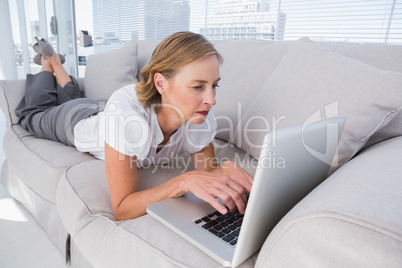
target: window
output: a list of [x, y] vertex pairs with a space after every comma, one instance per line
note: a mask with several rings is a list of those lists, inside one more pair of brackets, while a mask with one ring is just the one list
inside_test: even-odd
[[297, 39], [303, 36], [307, 36], [313, 40], [326, 41], [372, 42], [396, 44], [402, 44], [402, 0], [374, 0], [366, 1], [358, 0], [340, 1], [325, 0], [321, 1], [307, 0], [300, 1], [296, 0], [282, 0], [275, 3], [271, 8], [277, 8], [284, 16], [284, 40], [291, 40]]
[[58, 52], [65, 55], [66, 61], [64, 65], [67, 71], [71, 74], [77, 76], [76, 68], [78, 59], [75, 57], [76, 53], [74, 28], [73, 19], [73, 3], [68, 0], [60, 0], [56, 1], [48, 0], [10, 0], [6, 1], [2, 1], [0, 7], [3, 11], [7, 10], [9, 16], [0, 16], [0, 25], [9, 25], [9, 29], [2, 30], [2, 42], [12, 43], [11, 50], [0, 50], [0, 58], [4, 58], [15, 57], [14, 64], [10, 63], [8, 69], [16, 71], [5, 77], [4, 72], [0, 74], [0, 78], [9, 79], [24, 79], [27, 73], [36, 73], [40, 71], [41, 67], [33, 63], [33, 59], [36, 53], [33, 51], [32, 46], [36, 42], [35, 37], [44, 37], [49, 40]]
[[[402, 45], [402, 0], [231, 0], [115, 0], [7, 0], [10, 19], [0, 15], [0, 25], [13, 29], [9, 31], [14, 43], [13, 67], [18, 70], [18, 77], [23, 78], [27, 72], [34, 72], [37, 68], [32, 61], [34, 54], [31, 48], [34, 41], [33, 37], [39, 35], [49, 39], [60, 53], [67, 55], [68, 62], [64, 65], [71, 74], [83, 77], [85, 72], [85, 64], [89, 55], [114, 50], [133, 40], [154, 39], [162, 39], [174, 32], [188, 30], [203, 34], [211, 40], [230, 38], [262, 39], [279, 41], [284, 40], [295, 40], [305, 36], [317, 41], [375, 42]], [[10, 58], [8, 51], [0, 51], [1, 59]], [[2, 5], [7, 2], [2, 0]]]
[[[254, 28], [255, 35], [249, 35], [248, 38], [258, 39], [262, 36], [267, 36], [276, 40], [293, 40], [306, 36], [314, 40], [362, 42], [381, 42], [402, 44], [402, 0], [372, 0], [368, 1], [356, 0], [345, 1], [333, 0], [318, 1], [314, 0], [239, 0], [235, 1], [215, 0], [196, 1], [192, 0], [149, 0], [123, 1], [92, 0], [94, 52], [97, 53], [112, 50], [132, 40], [153, 39], [162, 39], [176, 31], [188, 30], [205, 34], [208, 38], [221, 39], [226, 35], [217, 35], [218, 29], [231, 28], [229, 32], [239, 32], [247, 20]], [[81, 12], [77, 2], [77, 19]]]

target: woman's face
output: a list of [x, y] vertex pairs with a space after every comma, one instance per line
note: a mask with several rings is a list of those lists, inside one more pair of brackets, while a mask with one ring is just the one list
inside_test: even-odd
[[169, 79], [164, 89], [165, 92], [162, 96], [162, 109], [167, 106], [171, 113], [176, 114], [180, 120], [189, 121], [195, 124], [202, 124], [205, 120], [212, 106], [216, 105], [216, 88], [220, 79], [220, 74], [219, 70], [220, 66], [218, 59], [214, 54], [203, 59], [198, 60], [179, 68], [173, 78]]

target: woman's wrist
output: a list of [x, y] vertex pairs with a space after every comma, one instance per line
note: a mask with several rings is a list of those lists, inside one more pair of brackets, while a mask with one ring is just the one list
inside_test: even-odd
[[227, 176], [229, 169], [230, 171], [230, 166], [227, 164], [233, 163], [230, 161], [226, 161], [224, 162], [223, 162], [220, 166], [216, 168], [211, 170], [210, 172], [218, 173], [223, 175]]
[[172, 189], [170, 198], [171, 197], [178, 197], [183, 195], [187, 192], [189, 192], [187, 181], [189, 175], [188, 173], [190, 172], [187, 172], [180, 175], [169, 181], [170, 182], [172, 183]]

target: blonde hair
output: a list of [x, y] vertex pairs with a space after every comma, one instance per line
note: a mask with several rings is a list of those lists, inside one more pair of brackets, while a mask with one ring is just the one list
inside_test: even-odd
[[[211, 55], [216, 55], [221, 65], [223, 61], [221, 56], [209, 41], [202, 35], [190, 32], [178, 32], [169, 36], [160, 43], [156, 48], [153, 53], [149, 63], [140, 71], [141, 81], [136, 83], [137, 98], [142, 106], [150, 108], [153, 104], [160, 104], [161, 102], [161, 96], [154, 83], [154, 76], [156, 73], [160, 73], [168, 80], [174, 76], [178, 68], [188, 64], [197, 60], [203, 59]], [[156, 106], [156, 112], [159, 110], [157, 105]]]

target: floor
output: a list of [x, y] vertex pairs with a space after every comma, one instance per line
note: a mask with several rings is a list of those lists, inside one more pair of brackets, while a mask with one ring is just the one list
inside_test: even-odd
[[[0, 183], [0, 268], [22, 268], [26, 267], [35, 268], [58, 268], [66, 267], [63, 256], [48, 238], [46, 233], [36, 222], [32, 215], [17, 201], [10, 196], [5, 188]], [[4, 115], [0, 109], [0, 164], [3, 164], [5, 157], [3, 151], [3, 139], [6, 127]]]

